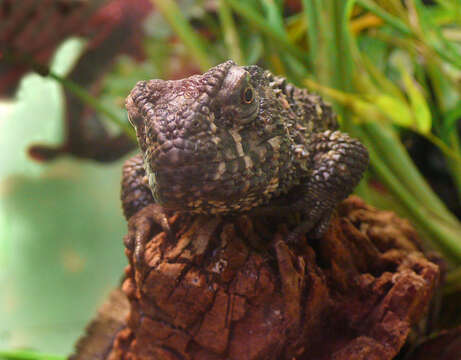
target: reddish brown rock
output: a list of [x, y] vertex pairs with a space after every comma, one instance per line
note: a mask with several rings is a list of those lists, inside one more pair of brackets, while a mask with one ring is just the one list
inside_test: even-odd
[[108, 355], [100, 358], [116, 359], [207, 360], [229, 359], [248, 360], [257, 359], [374, 360], [393, 359], [404, 344], [412, 327], [424, 317], [438, 283], [440, 269], [422, 254], [417, 235], [409, 223], [389, 212], [377, 211], [356, 197], [351, 197], [340, 206], [327, 234], [320, 240], [308, 239], [295, 249], [284, 242], [289, 226], [280, 219], [251, 218], [246, 216], [231, 219], [179, 216], [170, 219], [176, 235], [176, 242], [170, 242], [164, 233], [155, 233], [145, 248], [145, 255], [137, 267], [133, 266], [133, 252], [126, 250], [130, 263], [123, 286], [131, 307], [125, 329], [118, 334]]

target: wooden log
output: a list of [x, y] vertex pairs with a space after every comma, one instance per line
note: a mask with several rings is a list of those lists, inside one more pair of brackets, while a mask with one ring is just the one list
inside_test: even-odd
[[230, 218], [214, 218], [199, 216], [174, 215], [170, 220], [175, 236], [175, 241], [168, 240], [165, 234], [152, 225], [152, 235], [140, 263], [134, 266], [132, 249], [125, 249], [130, 262], [122, 288], [129, 302], [129, 314], [122, 330], [118, 329], [111, 342], [105, 344], [105, 352], [98, 359], [222, 360], [290, 359], [381, 360], [394, 358], [403, 346], [413, 326], [424, 318], [439, 281], [439, 267], [424, 256], [417, 234], [408, 222], [389, 212], [376, 210], [353, 195], [340, 205], [327, 233], [322, 240], [305, 239], [299, 246], [289, 247], [284, 240], [291, 225], [281, 218], [261, 218], [245, 216]]

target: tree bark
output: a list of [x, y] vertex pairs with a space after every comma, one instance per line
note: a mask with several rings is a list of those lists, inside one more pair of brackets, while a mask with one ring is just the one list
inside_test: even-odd
[[176, 238], [173, 242], [152, 224], [152, 238], [145, 247], [144, 257], [135, 267], [131, 248], [125, 251], [130, 262], [122, 288], [129, 303], [129, 315], [122, 329], [117, 330], [113, 341], [106, 342], [104, 355], [95, 359], [217, 360], [222, 359], [251, 360], [255, 359], [376, 360], [393, 359], [399, 352], [411, 331], [424, 317], [438, 284], [440, 268], [424, 256], [417, 234], [408, 222], [389, 212], [376, 210], [356, 197], [350, 197], [340, 205], [327, 233], [322, 240], [306, 239], [297, 247], [288, 246], [284, 240], [291, 226], [284, 219], [243, 216], [233, 218], [175, 215], [169, 219]]

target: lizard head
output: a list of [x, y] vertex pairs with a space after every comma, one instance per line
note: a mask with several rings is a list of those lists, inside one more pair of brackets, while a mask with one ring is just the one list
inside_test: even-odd
[[[275, 100], [277, 95], [270, 86], [267, 72], [256, 66], [239, 67], [233, 61], [227, 61], [202, 74], [179, 80], [154, 80], [138, 82], [126, 100], [129, 119], [136, 130], [138, 139], [144, 158], [146, 171], [154, 197], [165, 206], [182, 210], [205, 212], [230, 212], [229, 206], [241, 207], [241, 198], [245, 192], [258, 196], [257, 192], [265, 190], [271, 177], [271, 157], [276, 149], [269, 149], [266, 142], [280, 134], [283, 107]], [[272, 146], [281, 146], [277, 141], [272, 140]], [[261, 168], [264, 163], [267, 169]]]

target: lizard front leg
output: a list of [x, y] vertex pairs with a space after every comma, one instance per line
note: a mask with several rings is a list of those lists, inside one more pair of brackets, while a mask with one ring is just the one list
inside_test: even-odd
[[139, 265], [143, 255], [145, 245], [150, 239], [154, 225], [160, 226], [163, 231], [170, 237], [171, 233], [166, 213], [161, 205], [155, 203], [150, 189], [148, 184], [148, 180], [143, 165], [143, 159], [141, 155], [138, 155], [126, 161], [123, 167], [121, 196], [123, 212], [128, 222], [128, 233], [125, 238], [125, 245], [130, 249], [134, 250], [134, 263]]
[[287, 242], [297, 242], [302, 234], [310, 232], [317, 238], [322, 237], [328, 227], [330, 218], [337, 204], [346, 198], [353, 190], [360, 180], [369, 162], [368, 151], [360, 142], [339, 131], [328, 130], [314, 135], [310, 144], [309, 151], [312, 161], [312, 172], [305, 184], [301, 185], [301, 196], [293, 207], [305, 214], [304, 221], [289, 234]]

